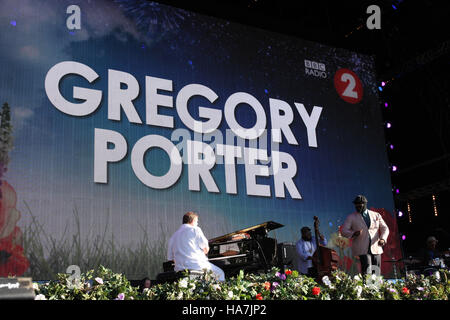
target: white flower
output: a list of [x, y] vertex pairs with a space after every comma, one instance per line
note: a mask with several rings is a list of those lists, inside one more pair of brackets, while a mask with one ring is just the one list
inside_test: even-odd
[[362, 287], [358, 285], [356, 288], [357, 293], [357, 297], [359, 298], [362, 292], [363, 288]]
[[354, 280], [359, 281], [362, 279], [358, 276], [360, 275], [355, 275], [354, 278]]
[[39, 285], [37, 283], [33, 283], [32, 285], [34, 290], [39, 291]]
[[188, 285], [187, 278], [184, 278], [179, 281], [179, 286], [182, 288], [187, 288]]
[[231, 291], [228, 292], [228, 296], [231, 300], [233, 297], [233, 292]]
[[439, 280], [440, 282], [440, 272], [438, 271], [435, 272], [435, 276], [438, 282]]
[[66, 279], [66, 286], [70, 289], [82, 289], [83, 287], [83, 285], [80, 279], [76, 278], [71, 281], [70, 279]]
[[213, 284], [212, 287], [214, 290], [220, 290], [220, 285], [218, 284]]
[[378, 288], [377, 284], [372, 282], [368, 282], [366, 285], [366, 289], [367, 287], [368, 289], [377, 291], [378, 289]]
[[331, 282], [328, 276], [324, 276], [322, 279], [323, 282], [326, 286], [331, 287]]
[[40, 294], [36, 295], [34, 300], [47, 300], [45, 296], [43, 294]]
[[177, 297], [178, 300], [182, 300], [183, 298], [183, 292], [179, 292], [178, 296]]
[[102, 284], [103, 284], [103, 280], [101, 278], [97, 277], [96, 276], [95, 280], [97, 283]]

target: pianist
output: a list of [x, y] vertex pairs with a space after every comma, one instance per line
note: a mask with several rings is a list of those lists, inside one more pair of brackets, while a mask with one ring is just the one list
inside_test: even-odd
[[191, 270], [201, 270], [205, 269], [210, 270], [215, 274], [219, 281], [224, 281], [225, 277], [224, 272], [218, 267], [209, 262], [207, 256], [209, 249], [208, 241], [198, 225], [198, 215], [193, 212], [187, 212], [183, 217], [183, 223], [179, 228], [172, 236], [169, 241], [168, 248], [168, 260], [173, 260], [175, 265], [174, 270], [178, 272], [186, 269]]

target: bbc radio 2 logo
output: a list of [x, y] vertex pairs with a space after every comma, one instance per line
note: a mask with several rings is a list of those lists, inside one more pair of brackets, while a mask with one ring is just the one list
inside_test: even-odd
[[361, 81], [355, 72], [349, 69], [341, 68], [336, 71], [334, 78], [334, 85], [337, 92], [341, 99], [342, 99], [348, 103], [354, 104], [358, 103], [362, 100], [363, 94], [363, 86]]
[[307, 59], [304, 60], [305, 64], [305, 74], [310, 75], [321, 78], [327, 78], [327, 76], [325, 64], [316, 62], [315, 61], [305, 60]]

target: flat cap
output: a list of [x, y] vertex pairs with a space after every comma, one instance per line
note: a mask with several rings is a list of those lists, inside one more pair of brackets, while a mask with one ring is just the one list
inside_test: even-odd
[[353, 201], [354, 204], [366, 203], [368, 202], [365, 196], [363, 195], [358, 195]]

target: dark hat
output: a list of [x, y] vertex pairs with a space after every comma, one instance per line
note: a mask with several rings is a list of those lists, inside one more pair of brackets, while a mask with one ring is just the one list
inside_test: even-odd
[[354, 205], [355, 204], [367, 203], [368, 202], [365, 196], [363, 195], [358, 195], [353, 201]]
[[431, 236], [429, 237], [428, 237], [426, 242], [429, 243], [434, 241], [437, 242], [439, 241], [435, 238], [437, 237]]
[[301, 230], [302, 233], [308, 231], [312, 230], [310, 228], [305, 226], [306, 227], [302, 227]]

